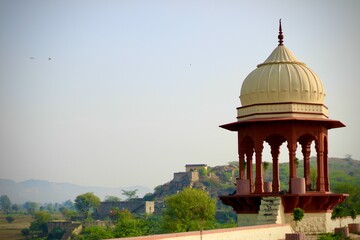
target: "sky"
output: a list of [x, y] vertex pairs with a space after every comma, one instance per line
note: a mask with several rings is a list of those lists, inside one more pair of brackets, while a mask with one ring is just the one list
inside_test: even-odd
[[[284, 43], [300, 61], [306, 63], [322, 80], [326, 93], [325, 104], [329, 109], [330, 118], [342, 121], [347, 128], [329, 130], [329, 157], [341, 157], [350, 154], [353, 159], [360, 159], [359, 63], [360, 49], [360, 1], [354, 0], [252, 1], [228, 0], [217, 1], [189, 0], [157, 1], [116, 0], [41, 0], [0, 0], [0, 178], [22, 181], [29, 179], [40, 179], [56, 182], [65, 182], [88, 186], [116, 187], [138, 185], [153, 188], [171, 180], [174, 172], [185, 171], [185, 164], [204, 163], [210, 166], [223, 165], [237, 160], [237, 134], [218, 127], [223, 124], [236, 121], [236, 107], [240, 106], [239, 98], [241, 85], [246, 76], [268, 57], [277, 46], [278, 22], [282, 18]], [[264, 158], [271, 156], [265, 152]]]

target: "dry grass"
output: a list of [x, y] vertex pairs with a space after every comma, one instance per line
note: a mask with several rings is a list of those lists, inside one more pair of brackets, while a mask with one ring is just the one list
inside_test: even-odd
[[30, 215], [20, 214], [15, 214], [11, 215], [16, 219], [11, 223], [7, 223], [5, 219], [6, 215], [0, 213], [0, 239], [19, 240], [24, 238], [21, 234], [21, 229], [26, 228], [28, 228], [33, 220], [33, 219]]

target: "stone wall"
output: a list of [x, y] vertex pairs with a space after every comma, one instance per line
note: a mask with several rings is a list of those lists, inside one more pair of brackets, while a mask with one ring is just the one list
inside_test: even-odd
[[[262, 240], [272, 240], [285, 239], [285, 234], [293, 232], [291, 228], [288, 224], [284, 225], [280, 224], [274, 224], [272, 225], [266, 225], [246, 227], [241, 227], [222, 229], [210, 230], [199, 232], [201, 231], [169, 234], [165, 234], [148, 236], [127, 238], [125, 239], [134, 240], [159, 240], [157, 239], [166, 240], [200, 240], [198, 239], [207, 240], [247, 240], [251, 239]], [[116, 238], [120, 240], [124, 238]]]
[[101, 202], [93, 214], [94, 219], [103, 219], [109, 216], [110, 211], [115, 208], [119, 210], [127, 210], [135, 214], [141, 214], [146, 213], [150, 214], [154, 212], [154, 207], [155, 209], [154, 202], [152, 201], [147, 201], [134, 199], [134, 200], [115, 202]]
[[[292, 220], [293, 218], [292, 214], [288, 213], [284, 215], [286, 223], [290, 224], [293, 229], [298, 232], [303, 232], [307, 234], [316, 234], [320, 233], [333, 232], [335, 228], [342, 226], [346, 226], [350, 223], [354, 223], [351, 217], [347, 217], [340, 220], [339, 219], [331, 220], [331, 213], [305, 213], [304, 217], [301, 222], [296, 223]], [[355, 220], [356, 224], [360, 222], [360, 214]]]

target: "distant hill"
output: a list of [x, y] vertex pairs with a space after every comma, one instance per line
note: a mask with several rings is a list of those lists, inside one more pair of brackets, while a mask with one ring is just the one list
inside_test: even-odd
[[27, 201], [32, 201], [40, 203], [60, 203], [69, 200], [73, 201], [79, 195], [88, 192], [92, 192], [102, 200], [108, 195], [120, 197], [122, 199], [126, 199], [122, 194], [122, 190], [133, 190], [138, 189], [137, 195], [141, 197], [145, 194], [152, 191], [148, 188], [143, 186], [137, 186], [113, 188], [97, 187], [91, 187], [83, 186], [67, 183], [56, 183], [50, 182], [43, 180], [37, 180], [33, 179], [21, 182], [16, 182], [11, 180], [5, 179], [0, 179], [0, 195], [7, 195], [13, 203], [23, 203]]
[[[233, 162], [228, 165], [209, 167], [207, 171], [203, 171], [199, 172], [199, 180], [194, 182], [186, 175], [179, 179], [173, 179], [166, 183], [155, 188], [154, 192], [149, 188], [141, 186], [122, 187], [116, 188], [92, 187], [88, 187], [67, 183], [55, 183], [42, 180], [29, 180], [21, 182], [17, 182], [6, 179], [0, 179], [0, 195], [7, 194], [13, 203], [23, 203], [27, 201], [32, 201], [40, 203], [60, 203], [69, 200], [74, 200], [78, 195], [88, 192], [92, 192], [103, 200], [107, 195], [116, 196], [125, 199], [122, 195], [122, 190], [131, 190], [138, 189], [137, 196], [142, 197], [145, 195], [146, 200], [154, 200], [158, 203], [157, 205], [160, 209], [165, 197], [176, 193], [186, 187], [191, 187], [204, 189], [208, 191], [212, 197], [217, 199], [219, 195], [226, 195], [234, 192], [236, 188], [234, 184], [238, 175], [238, 169], [237, 162]], [[341, 183], [347, 183], [355, 185], [360, 185], [360, 161], [347, 158], [329, 158], [329, 174], [331, 186]], [[280, 173], [281, 189], [286, 189], [288, 185], [289, 168], [288, 163], [280, 163], [279, 169]], [[272, 170], [272, 164], [270, 164], [264, 179], [267, 181], [271, 180]], [[299, 166], [296, 173], [299, 177], [303, 176], [303, 161], [299, 161]], [[311, 157], [311, 169], [316, 170], [316, 159]], [[218, 208], [225, 207], [218, 202]], [[253, 167], [254, 172], [256, 167]]]
[[[205, 171], [199, 171], [199, 180], [194, 182], [189, 174], [185, 174], [180, 178], [174, 179], [162, 185], [156, 187], [154, 193], [144, 196], [150, 200], [156, 200], [156, 206], [160, 212], [164, 201], [167, 196], [174, 194], [186, 187], [190, 187], [204, 189], [214, 198], [218, 200], [217, 205], [218, 211], [229, 209], [221, 204], [217, 197], [220, 195], [225, 195], [233, 193], [236, 189], [235, 185], [236, 179], [239, 175], [238, 162], [232, 162], [227, 165], [210, 167]], [[329, 158], [329, 175], [331, 187], [345, 182], [354, 185], [360, 185], [360, 161], [346, 158]], [[279, 168], [281, 185], [281, 189], [283, 190], [288, 188], [289, 174], [289, 164], [287, 163], [280, 163]], [[264, 178], [265, 181], [271, 181], [272, 177], [272, 166], [271, 162]], [[300, 159], [297, 171], [297, 177], [303, 177], [303, 161]], [[310, 164], [312, 171], [316, 173], [316, 158], [311, 158]], [[253, 166], [253, 175], [255, 178], [255, 166]]]

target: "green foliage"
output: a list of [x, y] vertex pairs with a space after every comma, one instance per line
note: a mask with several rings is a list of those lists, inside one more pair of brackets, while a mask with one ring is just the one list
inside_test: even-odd
[[60, 228], [54, 228], [48, 235], [47, 240], [60, 240], [63, 235], [65, 232], [66, 231]]
[[70, 220], [71, 218], [76, 216], [77, 214], [75, 210], [72, 210], [65, 207], [61, 207], [59, 210], [61, 213], [65, 218], [66, 219]]
[[154, 195], [151, 193], [146, 193], [143, 198], [144, 201], [153, 201], [154, 199]]
[[38, 208], [38, 204], [36, 202], [32, 202], [28, 201], [29, 202], [25, 202], [23, 206], [24, 208], [28, 213], [29, 214], [33, 216], [35, 213], [35, 212]]
[[327, 233], [325, 234], [321, 234], [319, 238], [317, 239], [320, 240], [342, 240], [351, 239], [349, 238], [345, 238], [344, 236], [336, 234]]
[[341, 226], [341, 222], [342, 218], [343, 218], [347, 216], [347, 212], [345, 208], [341, 206], [337, 205], [339, 206], [336, 206], [333, 210], [332, 214], [331, 219], [338, 219], [336, 218], [340, 219], [340, 228]]
[[350, 211], [350, 215], [353, 220], [354, 222], [357, 216], [357, 211], [355, 209], [351, 209]]
[[332, 188], [335, 193], [345, 193], [349, 194], [349, 196], [345, 201], [345, 202], [338, 205], [344, 207], [347, 211], [348, 216], [350, 214], [350, 210], [353, 209], [357, 212], [360, 212], [360, 187], [359, 185], [355, 185], [348, 183], [338, 183], [340, 184], [335, 184]]
[[75, 235], [74, 237], [73, 235], [71, 239], [78, 240], [96, 240], [113, 238], [112, 230], [108, 227], [104, 227], [98, 226], [94, 225], [96, 226], [87, 227], [82, 231], [81, 235]]
[[199, 170], [198, 168], [199, 175], [203, 177], [205, 177], [208, 173], [207, 169], [205, 168], [200, 168]]
[[92, 193], [90, 192], [83, 194], [76, 197], [75, 202], [75, 207], [78, 212], [85, 218], [88, 218], [89, 216], [89, 211], [96, 208], [100, 203], [100, 199]]
[[7, 195], [4, 195], [0, 196], [0, 207], [1, 211], [2, 211], [7, 214], [11, 212], [11, 205], [12, 205], [10, 200], [8, 196]]
[[293, 217], [293, 219], [295, 222], [299, 222], [303, 219], [304, 215], [304, 210], [300, 208], [294, 208], [292, 213]]
[[114, 196], [106, 196], [104, 201], [107, 202], [119, 202], [122, 200], [118, 197]]
[[113, 233], [114, 237], [130, 237], [139, 236], [143, 235], [143, 231], [142, 222], [138, 219], [133, 216], [128, 210], [118, 210], [113, 217], [115, 225], [113, 229]]
[[27, 230], [25, 229], [24, 229], [21, 231], [24, 236], [27, 236], [24, 234], [26, 234], [32, 238], [30, 239], [34, 239], [45, 238], [47, 235], [48, 230], [47, 227], [47, 222], [48, 222], [50, 218], [50, 214], [48, 212], [44, 211], [38, 211], [34, 213], [34, 220], [35, 221], [31, 222], [30, 226]]
[[165, 199], [166, 207], [163, 213], [164, 214], [163, 225], [164, 230], [170, 232], [182, 232], [196, 230], [208, 229], [213, 228], [214, 223], [215, 207], [215, 200], [211, 199], [207, 193], [203, 190], [186, 188], [182, 191]]
[[270, 163], [266, 161], [263, 161], [262, 164], [263, 171], [264, 173], [262, 174], [266, 175], [267, 170], [269, 169]]
[[134, 189], [136, 190], [127, 190], [129, 191], [125, 190], [122, 190], [122, 194], [126, 196], [127, 198], [127, 200], [131, 200], [132, 199], [137, 198], [136, 192], [137, 194], [138, 189]]

